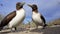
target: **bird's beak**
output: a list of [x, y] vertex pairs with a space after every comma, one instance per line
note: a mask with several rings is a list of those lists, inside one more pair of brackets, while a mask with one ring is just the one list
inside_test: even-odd
[[32, 5], [30, 4], [27, 5], [32, 8]]
[[22, 2], [21, 5], [22, 6], [26, 3], [24, 2]]

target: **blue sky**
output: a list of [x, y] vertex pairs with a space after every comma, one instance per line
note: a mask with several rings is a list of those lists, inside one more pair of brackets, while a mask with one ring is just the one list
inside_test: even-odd
[[16, 6], [15, 8], [17, 2], [25, 2], [26, 3], [23, 8], [25, 9], [26, 13], [26, 17], [24, 21], [26, 23], [29, 21], [31, 21], [32, 11], [32, 9], [26, 5], [29, 4], [36, 4], [38, 7], [39, 14], [40, 13], [45, 17], [46, 21], [47, 22], [51, 21], [55, 19], [60, 18], [60, 0], [0, 0], [0, 4], [1, 4], [2, 2], [3, 6], [0, 5], [0, 15], [1, 14], [5, 16], [11, 12], [15, 10], [16, 10]]

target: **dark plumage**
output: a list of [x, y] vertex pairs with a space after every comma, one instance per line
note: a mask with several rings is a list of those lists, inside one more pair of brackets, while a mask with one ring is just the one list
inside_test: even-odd
[[16, 15], [16, 11], [14, 11], [12, 12], [5, 17], [1, 22], [0, 24], [0, 28], [3, 29], [3, 27], [7, 25]]

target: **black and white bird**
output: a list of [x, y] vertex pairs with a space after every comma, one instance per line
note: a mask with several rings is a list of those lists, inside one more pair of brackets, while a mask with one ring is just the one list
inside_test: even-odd
[[16, 10], [10, 13], [1, 21], [0, 26], [0, 30], [2, 30], [4, 26], [8, 25], [9, 28], [15, 28], [16, 31], [16, 28], [18, 25], [22, 23], [25, 18], [25, 11], [23, 7], [23, 5], [26, 3], [22, 2], [17, 2], [16, 5]]
[[27, 5], [32, 8], [32, 21], [36, 24], [36, 28], [38, 28], [38, 26], [43, 26], [44, 29], [46, 25], [47, 25], [45, 19], [42, 14], [38, 12], [38, 8], [36, 4], [31, 4], [33, 5], [29, 4]]

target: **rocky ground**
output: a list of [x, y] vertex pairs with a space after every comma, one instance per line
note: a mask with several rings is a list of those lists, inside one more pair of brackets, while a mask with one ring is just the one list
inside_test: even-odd
[[4, 30], [0, 31], [0, 34], [60, 34], [60, 26], [53, 26], [51, 27], [47, 27], [44, 29], [42, 29], [38, 28], [39, 29], [29, 28], [32, 30], [29, 31], [25, 29], [19, 29], [16, 31], [12, 31], [9, 29]]

